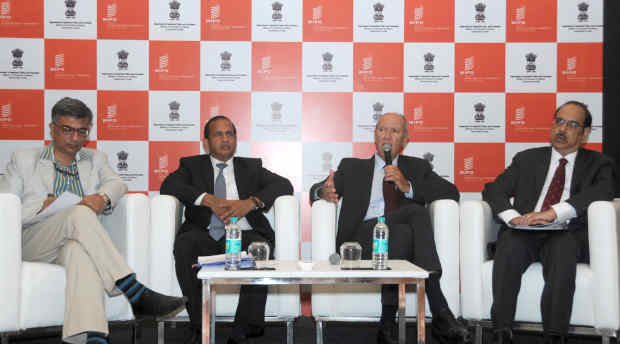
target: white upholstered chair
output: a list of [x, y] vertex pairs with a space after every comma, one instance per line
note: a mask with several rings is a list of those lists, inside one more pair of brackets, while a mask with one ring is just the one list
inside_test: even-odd
[[[166, 195], [159, 195], [151, 198], [151, 221], [152, 225], [151, 248], [151, 279], [153, 289], [159, 292], [177, 296], [182, 295], [176, 276], [173, 252], [173, 247], [175, 236], [182, 222], [183, 206], [175, 197]], [[299, 260], [300, 224], [300, 209], [298, 199], [294, 196], [279, 196], [273, 206], [266, 215], [275, 232], [275, 259], [284, 260]], [[290, 285], [269, 286], [265, 315], [267, 321], [287, 321], [287, 342], [292, 343], [293, 320], [301, 314], [299, 287]], [[228, 321], [234, 318], [238, 300], [239, 286], [233, 286], [223, 285], [215, 286], [217, 294], [215, 315], [218, 321]], [[158, 325], [158, 342], [163, 344], [164, 332], [164, 325], [161, 321]], [[182, 319], [188, 315], [185, 311], [178, 316]]]
[[[380, 285], [361, 285], [348, 284], [344, 285], [312, 285], [312, 313], [317, 322], [317, 344], [323, 341], [322, 322], [330, 320], [340, 321], [369, 320], [378, 320], [381, 312]], [[460, 316], [459, 282], [459, 208], [458, 203], [452, 200], [438, 200], [429, 205], [429, 210], [434, 231], [437, 249], [442, 267], [441, 287], [450, 307], [456, 317]], [[339, 210], [334, 204], [323, 200], [313, 202], [312, 211], [312, 260], [328, 260], [329, 255], [337, 251], [335, 244]], [[417, 301], [415, 288], [407, 291], [406, 300], [406, 317], [414, 317], [417, 313]], [[427, 300], [426, 311], [427, 316], [431, 316]]]
[[[21, 203], [18, 197], [4, 192], [0, 197], [0, 224], [2, 224], [2, 240], [0, 240], [0, 251], [2, 255], [0, 262], [0, 303], [2, 310], [0, 314], [0, 332], [2, 336], [2, 344], [8, 343], [10, 336], [24, 330], [45, 327], [58, 326], [63, 325], [65, 296], [65, 269], [60, 265], [23, 261], [21, 250]], [[149, 212], [147, 196], [141, 194], [128, 194], [121, 199], [111, 215], [103, 216], [102, 221], [112, 240], [128, 263], [136, 272], [141, 281], [149, 282], [149, 253], [148, 226]], [[111, 298], [106, 295], [105, 301], [107, 320], [133, 320], [131, 308], [126, 298], [121, 296]]]
[[[603, 343], [609, 343], [609, 337], [616, 337], [620, 324], [620, 299], [619, 260], [620, 200], [609, 202], [593, 202], [588, 209], [589, 246], [590, 250], [590, 264], [578, 264], [570, 333], [601, 335]], [[483, 201], [466, 201], [461, 204], [461, 274], [462, 278], [461, 295], [461, 308], [463, 317], [476, 325], [476, 340], [479, 344], [482, 339], [482, 326], [490, 326], [490, 310], [492, 302], [492, 278], [493, 260], [488, 259], [487, 244], [496, 240], [499, 227], [494, 221], [489, 205]], [[540, 299], [544, 283], [541, 263], [536, 263], [531, 265], [522, 277], [522, 284], [518, 299], [515, 320], [515, 328], [542, 330], [540, 307]]]

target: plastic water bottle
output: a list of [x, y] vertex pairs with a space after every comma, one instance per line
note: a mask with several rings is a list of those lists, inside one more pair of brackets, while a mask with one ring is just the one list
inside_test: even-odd
[[373, 230], [373, 242], [372, 261], [372, 265], [373, 269], [378, 270], [387, 269], [388, 251], [388, 247], [389, 231], [388, 227], [385, 223], [385, 217], [379, 217], [378, 221]]
[[241, 258], [241, 231], [237, 222], [238, 219], [236, 217], [232, 217], [229, 224], [226, 227], [226, 238], [225, 261], [225, 270], [238, 270], [240, 266]]

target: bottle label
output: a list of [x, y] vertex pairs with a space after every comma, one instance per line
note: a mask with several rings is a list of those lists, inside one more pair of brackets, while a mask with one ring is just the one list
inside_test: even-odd
[[239, 239], [226, 239], [226, 246], [225, 253], [240, 253], [241, 251], [241, 240]]
[[388, 240], [386, 239], [373, 239], [373, 253], [387, 253], [388, 251]]

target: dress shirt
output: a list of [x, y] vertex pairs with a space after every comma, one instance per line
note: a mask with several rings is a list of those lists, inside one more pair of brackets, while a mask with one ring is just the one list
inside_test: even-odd
[[[537, 202], [535, 209], [536, 212], [540, 212], [543, 203], [556, 170], [559, 165], [559, 161], [563, 158], [567, 160], [567, 164], [565, 166], [565, 181], [563, 191], [559, 203], [552, 205], [557, 217], [554, 223], [563, 223], [577, 216], [575, 208], [565, 201], [570, 197], [570, 190], [577, 151], [568, 154], [564, 157], [552, 147], [552, 150], [550, 162], [545, 181]], [[497, 214], [505, 223], [509, 223], [514, 218], [521, 216], [520, 213], [513, 209], [509, 209]]]
[[[383, 194], [383, 180], [385, 176], [384, 168], [386, 164], [384, 160], [375, 152], [375, 161], [374, 168], [371, 191], [369, 207], [368, 208], [364, 220], [375, 218], [384, 215], [385, 205]], [[403, 194], [408, 199], [413, 199], [413, 188], [410, 181], [409, 183], [410, 187], [409, 192]], [[395, 166], [398, 166], [398, 159], [399, 155], [396, 155], [391, 163]]]
[[[233, 158], [232, 158], [225, 162], [221, 161], [217, 159], [212, 156], [210, 156], [211, 163], [214, 171], [213, 176], [214, 178], [213, 180], [214, 184], [216, 179], [220, 169], [216, 165], [219, 163], [226, 163], [227, 165], [223, 170], [223, 175], [225, 179], [226, 187], [226, 200], [239, 200], [239, 196], [235, 180]], [[248, 230], [252, 229], [249, 223], [245, 217], [238, 219], [237, 223], [241, 230]], [[201, 204], [203, 198], [206, 194], [206, 192], [196, 198], [194, 204], [198, 206]]]

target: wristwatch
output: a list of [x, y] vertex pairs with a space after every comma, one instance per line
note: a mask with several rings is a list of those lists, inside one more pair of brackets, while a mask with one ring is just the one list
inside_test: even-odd
[[255, 196], [251, 196], [250, 198], [253, 202], [255, 206], [254, 210], [260, 209], [264, 208], [265, 205], [264, 204], [260, 199]]
[[111, 200], [108, 195], [103, 192], [99, 192], [98, 194], [102, 197], [105, 203], [105, 206], [103, 212], [106, 213], [110, 211], [111, 209]]

